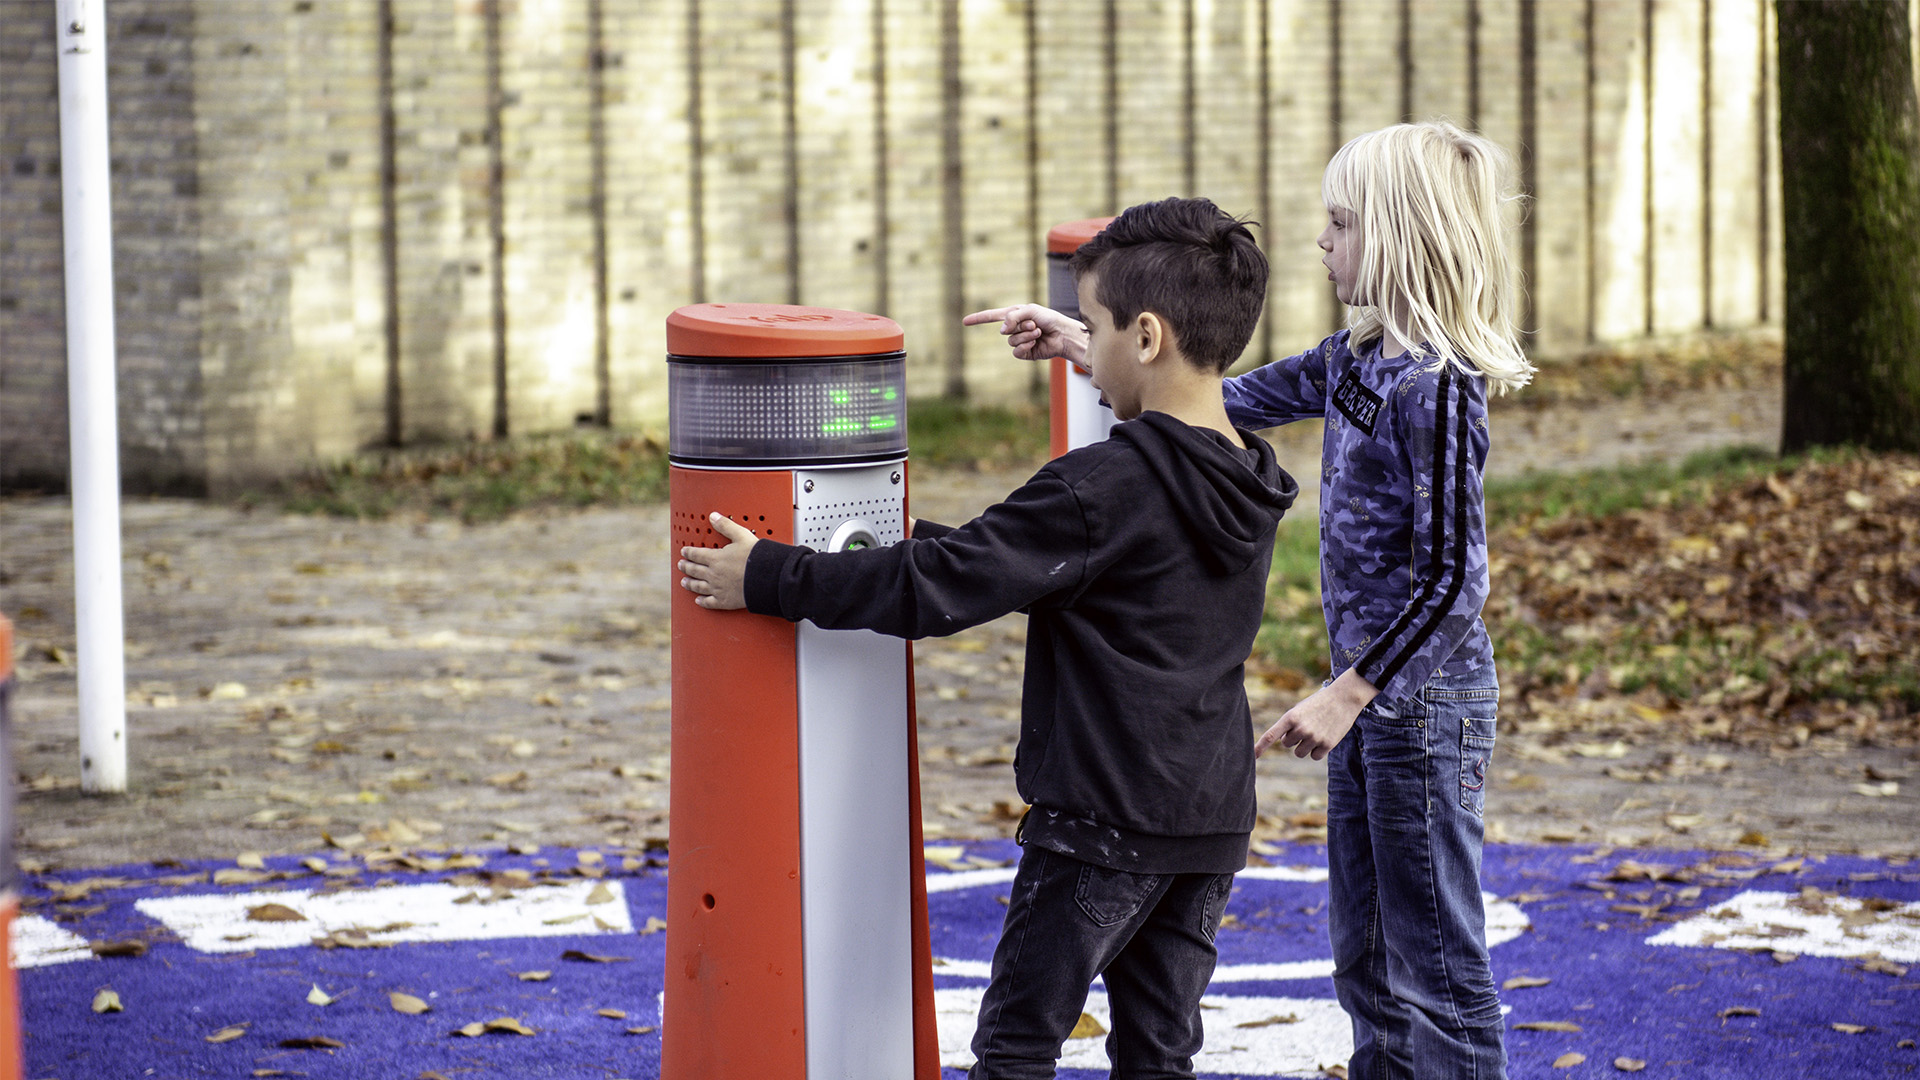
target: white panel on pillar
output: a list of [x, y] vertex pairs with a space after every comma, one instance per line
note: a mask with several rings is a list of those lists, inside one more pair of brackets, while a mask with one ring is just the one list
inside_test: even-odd
[[[808, 1076], [838, 1080], [896, 1080], [913, 1074], [910, 838], [907, 647], [905, 641], [866, 631], [832, 631], [802, 621], [797, 638], [800, 743], [801, 863]], [[849, 541], [881, 547], [903, 539], [905, 513], [903, 464], [795, 471], [795, 541], [824, 550]]]

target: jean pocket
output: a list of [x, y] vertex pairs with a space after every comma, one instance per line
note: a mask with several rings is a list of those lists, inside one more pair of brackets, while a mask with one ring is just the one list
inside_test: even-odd
[[1496, 722], [1493, 718], [1466, 717], [1462, 719], [1460, 765], [1460, 806], [1476, 815], [1483, 815], [1486, 779], [1495, 742]]
[[1132, 918], [1155, 890], [1160, 880], [1160, 875], [1131, 873], [1088, 864], [1082, 867], [1076, 891], [1076, 900], [1083, 912], [1096, 926], [1111, 927]]
[[1230, 874], [1222, 874], [1215, 877], [1208, 887], [1202, 911], [1201, 932], [1208, 942], [1214, 941], [1224, 915], [1224, 911], [1231, 894], [1234, 876]]

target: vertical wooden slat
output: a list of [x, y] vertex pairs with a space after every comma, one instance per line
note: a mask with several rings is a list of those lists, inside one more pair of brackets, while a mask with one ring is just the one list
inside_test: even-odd
[[1757, 151], [1756, 187], [1757, 209], [1755, 227], [1759, 238], [1757, 303], [1759, 321], [1764, 324], [1773, 318], [1772, 292], [1773, 288], [1772, 251], [1775, 234], [1772, 228], [1773, 203], [1771, 199], [1771, 136], [1776, 129], [1772, 106], [1775, 74], [1768, 62], [1772, 37], [1770, 19], [1772, 8], [1771, 0], [1756, 0], [1758, 40], [1756, 47], [1759, 58], [1760, 74], [1754, 127]]
[[702, 47], [703, 31], [700, 14], [701, 0], [686, 0], [686, 52], [689, 212], [691, 236], [690, 243], [690, 289], [692, 303], [706, 303], [708, 298], [705, 161], [705, 146]]
[[961, 48], [958, 4], [942, 4], [939, 17], [940, 53], [941, 206], [943, 230], [942, 293], [943, 338], [946, 362], [945, 393], [951, 399], [964, 400], [968, 394], [965, 373], [965, 342], [960, 321], [964, 311], [965, 255], [963, 173], [961, 138]]
[[1481, 52], [1481, 26], [1482, 18], [1480, 0], [1467, 0], [1466, 7], [1467, 37], [1467, 55], [1468, 111], [1466, 125], [1469, 129], [1480, 130], [1482, 125]]
[[1655, 167], [1654, 163], [1655, 129], [1656, 71], [1654, 33], [1656, 0], [1641, 0], [1641, 80], [1642, 130], [1641, 164], [1642, 200], [1641, 275], [1643, 320], [1642, 332], [1651, 337], [1655, 326], [1655, 273], [1656, 217], [1654, 194]]
[[887, 41], [885, 0], [871, 0], [870, 26], [873, 71], [874, 225], [873, 251], [874, 273], [874, 312], [884, 315], [890, 314], [892, 304], [890, 182], [888, 116]]
[[1399, 0], [1396, 9], [1396, 43], [1399, 113], [1400, 122], [1406, 123], [1414, 121], [1416, 71], [1412, 39], [1413, 27], [1412, 0]]
[[508, 318], [505, 276], [506, 241], [505, 220], [505, 182], [501, 21], [499, 0], [485, 0], [484, 7], [487, 100], [486, 137], [489, 150], [488, 178], [491, 302], [494, 394], [491, 433], [494, 439], [505, 439], [509, 434], [508, 365]]
[[1181, 0], [1180, 12], [1182, 47], [1181, 78], [1181, 194], [1190, 197], [1199, 194], [1197, 187], [1197, 98], [1195, 0]]
[[1538, 337], [1538, 321], [1535, 309], [1535, 289], [1538, 278], [1538, 241], [1539, 219], [1535, 211], [1538, 201], [1538, 134], [1536, 118], [1538, 91], [1536, 72], [1538, 40], [1536, 0], [1519, 0], [1519, 81], [1520, 135], [1518, 151], [1521, 192], [1525, 199], [1526, 212], [1521, 224], [1521, 310], [1519, 316], [1523, 340], [1530, 348]]
[[1714, 217], [1712, 210], [1714, 201], [1713, 48], [1713, 0], [1700, 0], [1700, 170], [1701, 226], [1699, 235], [1701, 311], [1700, 319], [1703, 329], [1715, 326], [1713, 298], [1714, 294]]
[[1584, 250], [1586, 265], [1585, 314], [1585, 342], [1590, 345], [1597, 340], [1598, 280], [1596, 157], [1595, 151], [1596, 25], [1596, 0], [1585, 0], [1583, 15], [1584, 71], [1583, 117], [1584, 229]]
[[595, 391], [594, 424], [608, 428], [612, 421], [612, 393], [608, 237], [605, 68], [606, 64], [603, 0], [588, 0], [588, 127], [594, 307], [594, 351], [593, 372]]
[[384, 403], [384, 444], [396, 448], [404, 442], [404, 427], [397, 193], [397, 119], [394, 101], [394, 40], [395, 25], [393, 0], [380, 0], [377, 10], [379, 108], [380, 112], [380, 170], [381, 256], [385, 302], [384, 343], [386, 373]]
[[795, 0], [781, 0], [778, 14], [782, 162], [785, 182], [782, 188], [782, 208], [786, 247], [786, 304], [801, 304], [802, 250], [800, 231], [800, 198], [801, 182], [798, 143]]
[[[1342, 12], [1344, 0], [1328, 0], [1328, 55], [1329, 59], [1328, 82], [1329, 91], [1328, 110], [1328, 159], [1342, 146], [1344, 141], [1343, 40]], [[1326, 293], [1327, 328], [1330, 333], [1345, 323], [1346, 308], [1330, 288]]]

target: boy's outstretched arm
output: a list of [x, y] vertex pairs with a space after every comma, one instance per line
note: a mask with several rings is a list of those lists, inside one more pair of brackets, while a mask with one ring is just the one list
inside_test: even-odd
[[1257, 740], [1255, 750], [1258, 757], [1276, 742], [1292, 750], [1296, 757], [1310, 757], [1320, 761], [1344, 738], [1355, 722], [1360, 712], [1378, 693], [1377, 689], [1354, 669], [1349, 669], [1329, 685], [1320, 689], [1289, 710]]
[[1084, 324], [1052, 309], [1034, 304], [1022, 304], [1016, 306], [984, 310], [963, 316], [963, 325], [972, 326], [998, 321], [1015, 357], [1026, 360], [1041, 360], [1059, 356], [1078, 363], [1084, 360], [1088, 333]]
[[757, 539], [753, 533], [718, 512], [709, 514], [710, 525], [730, 542], [719, 549], [690, 547], [682, 548], [678, 569], [682, 575], [679, 586], [696, 595], [696, 605], [713, 610], [737, 610], [745, 607], [744, 579], [748, 556]]

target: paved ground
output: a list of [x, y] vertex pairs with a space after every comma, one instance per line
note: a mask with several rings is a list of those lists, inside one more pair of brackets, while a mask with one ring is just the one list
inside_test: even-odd
[[[131, 792], [101, 799], [78, 793], [68, 514], [63, 500], [0, 499], [0, 607], [18, 623], [20, 687], [14, 705], [23, 856], [32, 869], [372, 846], [612, 845], [637, 850], [665, 838], [669, 697], [665, 507], [589, 510], [466, 527], [451, 521], [347, 522], [176, 500], [130, 500], [124, 510]], [[1916, 849], [1915, 783], [1891, 798], [1859, 794], [1864, 769], [1903, 776], [1914, 764], [1897, 751], [1773, 754], [1700, 744], [1548, 749], [1524, 731], [1504, 730], [1487, 811], [1495, 840], [1726, 847], [1760, 833], [1763, 848], [1910, 853]], [[1003, 836], [1020, 809], [1009, 769], [1025, 622], [1015, 616], [917, 647], [925, 810], [930, 838]], [[1672, 456], [1713, 443], [1769, 441], [1779, 405], [1762, 391], [1723, 391], [1568, 410], [1495, 412], [1496, 471]], [[1260, 765], [1265, 833], [1311, 840], [1323, 798], [1323, 767], [1278, 757]], [[1023, 474], [925, 470], [913, 477], [916, 514], [959, 521], [1020, 482]], [[1317, 475], [1317, 433], [1303, 430], [1279, 438], [1283, 460], [1308, 486]], [[1275, 718], [1292, 696], [1254, 684], [1257, 715]], [[1657, 767], [1650, 782], [1626, 783], [1606, 771]], [[1312, 527], [1304, 512], [1287, 527]]]

